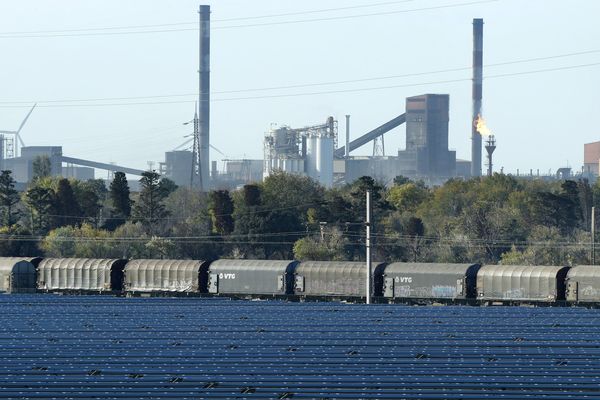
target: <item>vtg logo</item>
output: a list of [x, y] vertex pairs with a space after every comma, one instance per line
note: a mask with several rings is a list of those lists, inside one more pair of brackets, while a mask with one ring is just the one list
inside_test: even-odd
[[397, 283], [412, 283], [412, 277], [396, 277], [396, 279], [395, 279]]
[[235, 279], [235, 273], [220, 273], [219, 275], [219, 279]]

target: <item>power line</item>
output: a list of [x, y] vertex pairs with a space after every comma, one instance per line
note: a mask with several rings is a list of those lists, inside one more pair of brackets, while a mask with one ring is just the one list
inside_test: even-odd
[[[273, 18], [331, 12], [336, 11], [342, 11], [354, 9], [380, 7], [386, 5], [392, 5], [417, 1], [419, 0], [402, 0], [398, 1], [393, 1], [353, 6], [333, 8], [293, 12], [275, 14], [271, 14], [255, 16], [237, 17], [222, 19], [212, 19], [212, 22], [225, 22], [247, 20]], [[174, 26], [197, 25], [199, 21], [191, 22], [168, 23], [158, 24], [135, 25], [104, 27], [53, 30], [17, 31], [0, 32], [0, 36], [9, 35], [44, 34], [74, 32], [84, 32], [110, 30], [143, 29], [149, 28], [166, 27]]]
[[[457, 67], [430, 71], [373, 77], [344, 80], [320, 82], [256, 88], [250, 88], [220, 91], [214, 91], [209, 94], [213, 95], [276, 90], [344, 84], [393, 79], [430, 75], [452, 72], [458, 72], [472, 69], [472, 67]], [[145, 96], [110, 97], [98, 98], [76, 99], [63, 99], [27, 101], [0, 101], [0, 104], [30, 104], [35, 102], [41, 105], [45, 103], [61, 103], [84, 102], [106, 101], [127, 100], [168, 98], [179, 97], [198, 97], [198, 93], [183, 93], [181, 94], [151, 95]], [[547, 56], [515, 60], [488, 64], [484, 65], [486, 68], [549, 60], [584, 55], [595, 54], [600, 53], [600, 49], [584, 51]]]
[[[409, 13], [461, 7], [497, 2], [501, 0], [479, 0], [469, 2], [411, 9], [361, 14], [350, 15], [297, 20], [268, 22], [251, 24], [211, 27], [212, 30], [219, 30], [243, 28], [271, 26], [296, 24], [361, 18], [379, 16]], [[7, 38], [41, 38], [64, 37], [106, 36], [157, 33], [163, 33], [193, 31], [197, 31], [199, 28], [179, 28], [177, 29], [160, 29], [136, 31], [112, 32], [91, 32], [85, 33], [87, 29], [76, 30], [77, 33], [63, 33], [35, 34], [21, 33], [17, 34], [9, 33], [0, 33], [0, 39]], [[172, 26], [192, 23], [181, 23], [179, 24], [170, 24], [148, 25], [151, 27]], [[110, 27], [106, 28], [97, 28], [93, 30], [103, 30], [120, 29], [117, 27]]]
[[[212, 99], [211, 102], [217, 102], [247, 100], [313, 96], [327, 94], [352, 93], [383, 90], [439, 84], [445, 84], [463, 82], [473, 80], [470, 78], [455, 79], [392, 85], [361, 88], [340, 89], [334, 90], [297, 93], [289, 93], [240, 97], [222, 98]], [[135, 102], [121, 103], [80, 104], [41, 104], [37, 106], [38, 108], [73, 107], [97, 107], [120, 106], [145, 105], [176, 104], [185, 104], [196, 100], [178, 100], [174, 101]], [[600, 61], [596, 63], [592, 63], [542, 69], [484, 76], [484, 79], [491, 79], [533, 74], [585, 68], [596, 66], [600, 65]], [[26, 105], [0, 105], [0, 108], [19, 108], [26, 107]]]

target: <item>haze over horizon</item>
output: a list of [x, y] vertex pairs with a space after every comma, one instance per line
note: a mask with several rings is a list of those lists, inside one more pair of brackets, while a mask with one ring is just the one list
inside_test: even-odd
[[[163, 161], [164, 153], [181, 145], [192, 130], [182, 124], [192, 119], [198, 90], [198, 4], [212, 5], [211, 60], [211, 143], [230, 158], [263, 158], [263, 136], [273, 123], [299, 127], [324, 122], [330, 114], [338, 119], [342, 138], [345, 114], [350, 114], [353, 139], [404, 112], [406, 97], [427, 93], [450, 94], [450, 147], [457, 150], [457, 159], [470, 159], [472, 18], [484, 18], [484, 64], [483, 115], [496, 137], [495, 167], [506, 172], [555, 169], [569, 165], [579, 171], [583, 162], [583, 143], [600, 140], [600, 130], [592, 120], [600, 100], [600, 47], [598, 43], [600, 2], [589, 0], [474, 1], [422, 0], [368, 2], [364, 0], [248, 1], [235, 0], [207, 1], [82, 1], [67, 0], [47, 2], [26, 0], [0, 2], [0, 46], [3, 62], [0, 71], [0, 129], [16, 129], [34, 102], [39, 104], [21, 133], [26, 145], [63, 145], [64, 155], [144, 169], [149, 161]], [[385, 134], [386, 154], [392, 155], [405, 146], [405, 126]], [[373, 146], [367, 145], [352, 154], [369, 155]], [[212, 161], [225, 157], [211, 150]]]

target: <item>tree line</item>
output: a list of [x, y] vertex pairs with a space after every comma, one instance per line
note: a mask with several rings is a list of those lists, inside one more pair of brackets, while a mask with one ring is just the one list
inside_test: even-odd
[[571, 265], [590, 263], [591, 224], [591, 206], [600, 205], [600, 184], [569, 180], [550, 182], [520, 179], [503, 174], [467, 180], [454, 179], [432, 188], [400, 176], [388, 188], [368, 176], [340, 187], [327, 189], [307, 177], [277, 172], [259, 183], [246, 185], [236, 190], [215, 190], [208, 193], [200, 193], [187, 187], [178, 187], [170, 180], [150, 171], [144, 173], [139, 182], [139, 192], [131, 193], [125, 174], [117, 172], [107, 189], [103, 180], [82, 181], [50, 176], [48, 166], [38, 165], [36, 176], [24, 192], [18, 193], [10, 171], [1, 171], [0, 178], [1, 256], [22, 256], [42, 254], [48, 257], [139, 258], [191, 258], [196, 259], [241, 258], [318, 260], [364, 260], [366, 191], [372, 191], [374, 260], [437, 262]]

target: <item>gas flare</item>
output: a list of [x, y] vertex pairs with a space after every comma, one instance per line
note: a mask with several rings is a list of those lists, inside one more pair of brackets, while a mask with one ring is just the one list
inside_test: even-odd
[[483, 117], [479, 114], [474, 122], [477, 131], [480, 135], [485, 136], [491, 136], [492, 134], [491, 130], [487, 127], [486, 123]]

